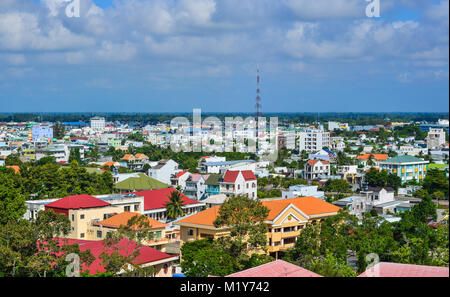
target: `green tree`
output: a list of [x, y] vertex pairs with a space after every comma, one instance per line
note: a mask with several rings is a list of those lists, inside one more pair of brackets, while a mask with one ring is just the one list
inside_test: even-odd
[[184, 215], [184, 211], [182, 207], [184, 203], [182, 198], [182, 194], [178, 191], [174, 191], [169, 195], [166, 196], [170, 199], [165, 204], [166, 209], [167, 211], [167, 215], [171, 220], [175, 220], [180, 217]]
[[225, 250], [233, 257], [237, 259], [238, 267], [234, 267], [239, 271], [244, 267], [242, 263], [249, 260], [249, 255], [255, 251], [266, 250], [267, 237], [267, 227], [264, 221], [267, 217], [270, 211], [260, 201], [256, 201], [246, 196], [235, 196], [230, 198], [220, 207], [218, 216], [214, 222], [215, 228], [225, 228], [230, 230], [230, 236], [218, 238]]
[[19, 178], [14, 174], [12, 170], [1, 170], [0, 173], [0, 225], [12, 220], [16, 221], [24, 215], [26, 211], [25, 201], [25, 197], [22, 193], [22, 187]]

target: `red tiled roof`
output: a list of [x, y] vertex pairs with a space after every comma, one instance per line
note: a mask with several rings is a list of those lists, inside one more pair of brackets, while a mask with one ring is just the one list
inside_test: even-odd
[[[85, 269], [87, 268], [90, 274], [94, 274], [101, 273], [106, 271], [102, 264], [102, 260], [98, 258], [105, 249], [104, 245], [102, 241], [92, 241], [82, 240], [68, 239], [67, 242], [68, 245], [78, 244], [81, 252], [88, 250], [90, 250], [95, 259], [92, 264], [88, 267], [82, 267]], [[140, 253], [136, 260], [134, 264], [139, 265], [149, 263], [166, 259], [174, 257], [170, 255], [162, 252], [150, 247], [146, 246], [141, 246], [139, 249]], [[136, 248], [136, 243], [127, 239], [123, 239], [118, 243], [117, 247], [119, 247], [119, 254], [123, 256], [127, 255], [126, 251], [128, 251], [128, 256]]]
[[99, 207], [110, 206], [111, 204], [101, 200], [89, 195], [77, 195], [75, 196], [69, 196], [58, 200], [46, 205], [46, 208], [69, 209], [77, 209], [94, 208]]
[[[163, 189], [154, 190], [135, 192], [136, 196], [144, 196], [144, 210], [161, 209], [165, 208], [165, 202], [168, 202], [169, 200], [168, 196], [173, 192], [177, 190], [173, 188], [167, 188]], [[195, 204], [199, 202], [189, 198], [182, 194], [181, 194], [184, 204], [182, 205]]]
[[240, 172], [241, 171], [230, 171], [230, 170], [226, 172], [223, 178], [224, 178], [224, 182], [229, 183], [234, 183], [236, 180]]
[[357, 277], [449, 277], [449, 268], [447, 267], [426, 266], [420, 265], [405, 264], [393, 263], [382, 262], [377, 264]]
[[187, 173], [188, 172], [178, 172], [177, 174], [177, 178], [178, 178]]
[[254, 175], [253, 171], [249, 170], [245, 171], [241, 171], [243, 176], [246, 181], [258, 180], [257, 179], [255, 175]]
[[228, 277], [322, 277], [322, 276], [313, 272], [282, 260], [279, 260], [272, 262], [255, 267], [239, 272], [226, 276]]

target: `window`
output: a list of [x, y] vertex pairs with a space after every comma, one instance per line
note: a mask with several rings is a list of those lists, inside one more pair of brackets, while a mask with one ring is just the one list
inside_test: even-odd
[[125, 212], [130, 212], [131, 207], [129, 206], [125, 206], [124, 209]]
[[81, 233], [80, 236], [80, 238], [84, 238], [85, 237], [85, 233]]
[[139, 205], [134, 205], [134, 211], [139, 211]]
[[82, 220], [85, 219], [85, 215], [83, 214], [81, 214], [80, 216], [80, 220], [81, 218]]
[[102, 236], [102, 231], [97, 231], [97, 238], [101, 238]]
[[165, 263], [163, 267], [164, 273], [165, 274], [167, 274], [168, 270], [168, 265], [166, 264]]
[[156, 234], [156, 238], [159, 239], [162, 237], [162, 232], [161, 231], [157, 231]]
[[73, 213], [72, 216], [72, 221], [75, 221], [75, 217]]
[[188, 236], [194, 236], [194, 230], [193, 229], [189, 229], [188, 232]]

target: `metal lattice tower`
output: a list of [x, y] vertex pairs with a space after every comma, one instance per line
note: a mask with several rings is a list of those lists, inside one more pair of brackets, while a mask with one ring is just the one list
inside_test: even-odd
[[258, 67], [257, 74], [257, 93], [255, 109], [256, 109], [256, 114], [255, 112], [256, 117], [261, 117], [263, 116], [262, 111], [261, 97], [260, 86], [260, 72]]

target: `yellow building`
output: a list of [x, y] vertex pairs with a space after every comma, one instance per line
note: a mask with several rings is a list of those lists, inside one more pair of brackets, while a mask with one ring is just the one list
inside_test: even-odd
[[[265, 222], [267, 225], [267, 243], [268, 252], [273, 256], [278, 257], [279, 252], [283, 252], [294, 246], [297, 239], [300, 233], [308, 224], [319, 223], [326, 219], [327, 217], [336, 215], [341, 208], [314, 197], [300, 197], [302, 198], [281, 199], [265, 201], [261, 203], [270, 210]], [[215, 228], [213, 223], [217, 217], [220, 207], [219, 205], [173, 223], [180, 226], [180, 231], [181, 245], [185, 242], [193, 241], [208, 238], [216, 239], [220, 237], [229, 235], [229, 228], [225, 226], [221, 228]]]
[[94, 237], [87, 239], [94, 240], [102, 240], [106, 237], [109, 232], [114, 232], [122, 226], [126, 226], [129, 220], [136, 216], [143, 216], [148, 222], [150, 227], [149, 229], [152, 234], [153, 240], [144, 242], [143, 244], [154, 248], [161, 251], [165, 252], [166, 248], [166, 244], [170, 241], [166, 236], [166, 229], [169, 225], [160, 222], [142, 215], [138, 213], [124, 212], [98, 222], [94, 222], [93, 225], [88, 228], [88, 234]]

